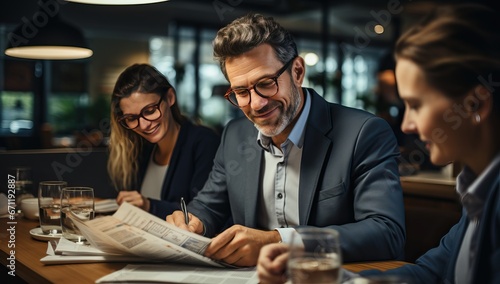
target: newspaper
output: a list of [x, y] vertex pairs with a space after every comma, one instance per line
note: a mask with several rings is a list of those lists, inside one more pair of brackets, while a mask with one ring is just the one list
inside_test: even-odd
[[255, 284], [259, 283], [255, 267], [250, 268], [230, 269], [231, 270], [211, 267], [197, 267], [175, 264], [130, 264], [124, 268], [102, 277], [95, 281], [98, 283], [192, 283], [211, 283], [218, 284], [222, 283], [239, 284]]
[[67, 255], [84, 256], [86, 255], [97, 256], [106, 255], [104, 256], [113, 255], [123, 255], [119, 254], [104, 252], [94, 247], [89, 244], [82, 244], [76, 243], [65, 238], [61, 238], [58, 240], [51, 240], [48, 244], [47, 254], [50, 255], [50, 248], [52, 248], [54, 255], [62, 255], [66, 256]]
[[179, 228], [141, 209], [124, 202], [112, 216], [105, 216], [86, 221], [82, 221], [75, 217], [71, 217], [75, 223], [92, 247], [104, 252], [112, 254], [133, 255], [143, 258], [157, 261], [219, 267], [233, 267], [235, 266], [226, 265], [203, 256], [204, 252], [211, 241], [211, 239], [201, 236]]

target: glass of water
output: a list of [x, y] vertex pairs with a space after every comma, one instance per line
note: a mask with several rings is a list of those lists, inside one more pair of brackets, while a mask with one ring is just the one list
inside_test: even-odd
[[341, 282], [342, 276], [341, 267], [342, 261], [339, 243], [339, 235], [337, 231], [329, 228], [304, 227], [302, 228], [297, 228], [292, 236], [292, 240], [290, 246], [290, 253], [288, 261], [288, 273], [292, 284], [316, 284], [321, 283], [336, 284]]
[[20, 206], [22, 199], [26, 198], [30, 198], [34, 197], [32, 187], [32, 172], [30, 167], [14, 167], [9, 169], [9, 173], [15, 178], [15, 189], [16, 203], [17, 213], [21, 213]]
[[67, 187], [67, 182], [63, 181], [43, 181], [39, 183], [38, 192], [39, 217], [40, 225], [42, 232], [47, 235], [51, 234], [54, 235], [61, 234], [60, 211], [60, 199], [61, 193], [63, 188]]
[[93, 219], [95, 215], [94, 203], [94, 192], [93, 188], [87, 187], [67, 187], [62, 190], [61, 197], [61, 215], [62, 237], [80, 244], [84, 244], [85, 238], [75, 224], [78, 220], [85, 221]]

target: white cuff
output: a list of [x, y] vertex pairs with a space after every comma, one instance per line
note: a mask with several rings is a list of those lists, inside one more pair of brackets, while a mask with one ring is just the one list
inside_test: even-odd
[[281, 237], [281, 242], [286, 244], [290, 244], [291, 242], [292, 233], [296, 232], [294, 228], [275, 228], [276, 232], [277, 230]]

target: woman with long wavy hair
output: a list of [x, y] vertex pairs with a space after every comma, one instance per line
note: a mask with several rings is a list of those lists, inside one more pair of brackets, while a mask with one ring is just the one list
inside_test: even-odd
[[149, 64], [134, 64], [123, 71], [116, 82], [111, 99], [111, 129], [109, 149], [108, 171], [113, 185], [119, 192], [117, 199], [118, 204], [127, 202], [139, 207], [163, 219], [174, 210], [178, 210], [181, 197], [187, 202], [191, 200], [203, 186], [211, 170], [214, 158], [219, 142], [219, 136], [209, 128], [194, 124], [182, 115], [176, 100], [176, 91], [163, 74]]

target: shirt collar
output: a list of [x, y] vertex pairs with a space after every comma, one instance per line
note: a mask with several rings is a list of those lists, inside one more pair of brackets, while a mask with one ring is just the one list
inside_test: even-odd
[[[297, 121], [287, 139], [280, 147], [284, 150], [290, 141], [299, 148], [302, 148], [303, 144], [305, 129], [306, 122], [310, 112], [311, 104], [311, 96], [307, 89], [303, 89], [305, 92], [305, 103], [302, 111]], [[272, 140], [270, 136], [266, 136], [259, 131], [257, 137], [257, 142], [260, 147], [267, 151], [270, 151]]]
[[466, 165], [457, 178], [457, 191], [459, 194], [463, 205], [468, 214], [472, 218], [479, 218], [481, 214], [490, 190], [490, 186], [495, 180], [499, 178], [500, 164], [500, 154], [498, 154], [482, 173], [477, 177]]

